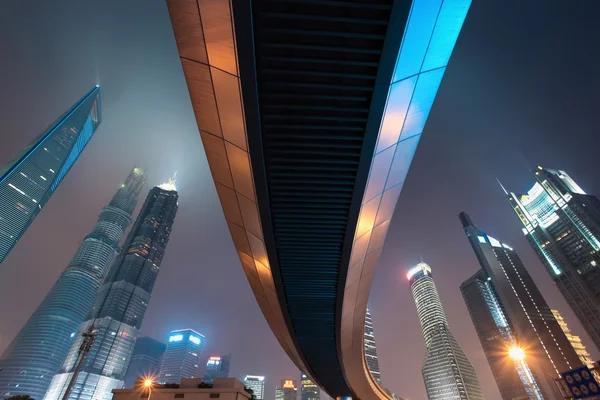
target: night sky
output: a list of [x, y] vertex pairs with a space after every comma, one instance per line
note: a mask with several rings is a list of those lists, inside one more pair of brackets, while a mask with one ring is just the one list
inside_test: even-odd
[[[97, 83], [102, 87], [104, 119], [93, 139], [55, 194], [4, 263], [0, 265], [0, 352], [6, 347], [48, 291], [133, 165], [148, 169], [149, 183], [160, 184], [177, 170], [180, 207], [155, 289], [141, 332], [165, 341], [169, 330], [190, 327], [207, 335], [204, 356], [232, 352], [231, 376], [267, 375], [266, 400], [273, 400], [275, 384], [282, 378], [299, 379], [299, 372], [282, 351], [261, 314], [237, 258], [209, 172], [176, 49], [166, 5], [163, 0], [79, 0], [43, 1], [3, 0], [0, 15], [0, 163], [4, 163]], [[459, 291], [459, 285], [479, 268], [456, 215], [462, 210], [469, 212], [477, 226], [517, 250], [551, 306], [559, 309], [574, 332], [580, 335], [596, 360], [599, 356], [521, 233], [520, 222], [506, 203], [494, 177], [498, 177], [510, 191], [525, 192], [534, 183], [528, 169], [538, 165], [566, 170], [587, 193], [600, 194], [597, 120], [600, 86], [598, 73], [600, 38], [597, 22], [600, 3], [594, 0], [556, 1], [474, 0], [436, 100], [397, 207], [377, 273], [370, 300], [384, 386], [410, 400], [427, 399], [420, 371], [424, 346], [405, 271], [422, 259], [430, 265], [454, 335], [476, 368], [487, 400], [501, 399]]]

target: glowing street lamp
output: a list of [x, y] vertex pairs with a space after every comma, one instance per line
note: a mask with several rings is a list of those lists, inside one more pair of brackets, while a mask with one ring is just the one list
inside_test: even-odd
[[522, 348], [517, 346], [514, 346], [509, 349], [509, 356], [514, 360], [520, 361], [524, 360], [525, 356], [525, 352]]
[[148, 400], [150, 400], [152, 391], [151, 390], [154, 383], [153, 379], [149, 378], [145, 378], [143, 382], [143, 386], [147, 389], [148, 389]]

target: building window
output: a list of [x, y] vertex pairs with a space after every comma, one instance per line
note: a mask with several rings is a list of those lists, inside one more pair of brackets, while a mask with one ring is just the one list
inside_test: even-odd
[[211, 393], [209, 397], [212, 398], [219, 398], [220, 396], [220, 394], [218, 393]]
[[184, 398], [184, 393], [176, 393], [174, 396], [174, 398]]

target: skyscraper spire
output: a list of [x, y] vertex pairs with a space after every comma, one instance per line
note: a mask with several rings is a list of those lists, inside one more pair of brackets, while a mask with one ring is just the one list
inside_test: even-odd
[[502, 184], [498, 177], [495, 178], [498, 183], [502, 189], [505, 194], [507, 195], [509, 194], [508, 192]]
[[54, 374], [58, 373], [77, 331], [78, 326], [83, 322], [90, 309], [104, 279], [119, 250], [119, 242], [132, 220], [131, 214], [137, 203], [138, 196], [145, 183], [145, 177], [142, 170], [134, 168], [112, 198], [110, 202], [102, 211], [91, 233], [85, 237], [75, 255], [46, 297], [0, 358], [0, 368], [4, 368], [0, 375], [0, 398], [18, 395], [29, 395], [38, 400], [43, 398]]

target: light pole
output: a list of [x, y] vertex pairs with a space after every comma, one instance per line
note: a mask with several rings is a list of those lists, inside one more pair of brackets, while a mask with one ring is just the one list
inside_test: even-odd
[[82, 333], [83, 340], [79, 348], [78, 353], [78, 357], [79, 359], [70, 381], [64, 394], [62, 400], [68, 400], [69, 395], [75, 382], [80, 368], [87, 354], [93, 345], [96, 334], [94, 330], [94, 326], [92, 323], [89, 327], [87, 332]]
[[151, 379], [145, 379], [144, 382], [144, 387], [146, 387], [148, 389], [149, 393], [148, 400], [152, 399], [151, 398], [151, 391], [153, 384], [153, 380]]

